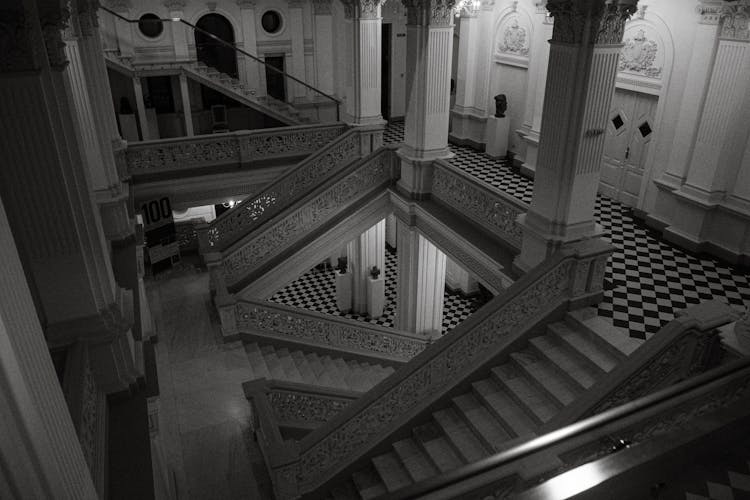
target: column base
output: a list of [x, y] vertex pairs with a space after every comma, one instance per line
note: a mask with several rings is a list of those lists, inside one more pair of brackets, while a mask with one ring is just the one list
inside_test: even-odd
[[397, 185], [406, 192], [414, 199], [425, 199], [429, 197], [431, 190], [433, 171], [432, 163], [436, 160], [453, 158], [454, 154], [446, 147], [439, 150], [423, 151], [417, 151], [407, 146], [404, 146], [396, 151], [401, 161], [401, 174]]
[[539, 131], [531, 130], [527, 132], [518, 129], [516, 132], [526, 144], [526, 149], [525, 158], [520, 168], [520, 173], [523, 175], [532, 179], [534, 178], [538, 159], [539, 145]]
[[112, 242], [126, 240], [135, 235], [135, 224], [134, 220], [130, 218], [128, 210], [129, 196], [129, 190], [127, 184], [122, 183], [117, 186], [109, 189], [95, 191], [94, 195], [99, 208], [102, 222], [102, 226], [106, 239]]
[[518, 217], [517, 222], [523, 229], [524, 234], [521, 252], [514, 260], [513, 267], [515, 271], [522, 274], [527, 272], [545, 260], [550, 256], [568, 246], [586, 240], [599, 239], [604, 232], [602, 227], [593, 221], [581, 224], [561, 226], [544, 220], [530, 212]]

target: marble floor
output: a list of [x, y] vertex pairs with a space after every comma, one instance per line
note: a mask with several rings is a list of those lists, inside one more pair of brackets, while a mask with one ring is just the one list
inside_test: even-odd
[[243, 393], [241, 383], [252, 378], [248, 360], [240, 342], [224, 344], [221, 338], [218, 318], [210, 302], [207, 273], [187, 268], [180, 272], [149, 282], [147, 288], [158, 339], [156, 346], [158, 376], [160, 388], [160, 436], [169, 475], [175, 485], [178, 499], [270, 499], [268, 483], [259, 449], [253, 439], [250, 416], [250, 406]]

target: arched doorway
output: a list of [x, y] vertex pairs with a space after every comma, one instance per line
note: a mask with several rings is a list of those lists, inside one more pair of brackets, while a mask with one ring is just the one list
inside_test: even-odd
[[[236, 52], [231, 48], [224, 45], [202, 32], [195, 30], [195, 38], [197, 59], [214, 68], [235, 78], [238, 76]], [[196, 24], [198, 28], [214, 35], [225, 42], [234, 45], [235, 40], [233, 27], [226, 17], [216, 13], [210, 13], [201, 17]]]

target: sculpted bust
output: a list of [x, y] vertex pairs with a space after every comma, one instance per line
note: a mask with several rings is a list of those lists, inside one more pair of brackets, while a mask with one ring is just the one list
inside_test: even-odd
[[501, 118], [505, 117], [505, 113], [507, 109], [507, 98], [505, 94], [499, 94], [494, 97], [496, 109], [495, 113], [495, 117]]

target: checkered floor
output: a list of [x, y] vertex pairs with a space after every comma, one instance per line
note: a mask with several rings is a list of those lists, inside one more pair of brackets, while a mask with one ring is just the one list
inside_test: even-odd
[[[651, 231], [634, 219], [629, 208], [606, 197], [598, 196], [595, 208], [595, 218], [605, 231], [604, 238], [616, 247], [606, 269], [604, 298], [598, 309], [599, 315], [611, 319], [615, 326], [627, 328], [633, 337], [646, 338], [657, 331], [667, 322], [673, 319], [676, 311], [705, 300], [720, 299], [732, 305], [750, 307], [750, 275], [712, 259], [693, 256], [661, 239], [658, 233]], [[450, 161], [453, 165], [525, 202], [530, 203], [533, 190], [533, 182], [495, 160], [467, 147], [450, 146], [455, 155]], [[385, 143], [395, 143], [403, 141], [403, 122], [389, 124], [384, 136]]]
[[[397, 260], [395, 252], [389, 249], [386, 252], [386, 264], [384, 273], [386, 285], [386, 303], [383, 316], [376, 319], [365, 315], [352, 313], [341, 313], [337, 308], [335, 301], [335, 272], [331, 270], [322, 271], [312, 270], [272, 296], [270, 301], [326, 314], [340, 316], [393, 328], [395, 319], [397, 280]], [[444, 298], [443, 327], [443, 334], [453, 329], [485, 303], [480, 298], [467, 298], [457, 293], [452, 293], [446, 290]]]

